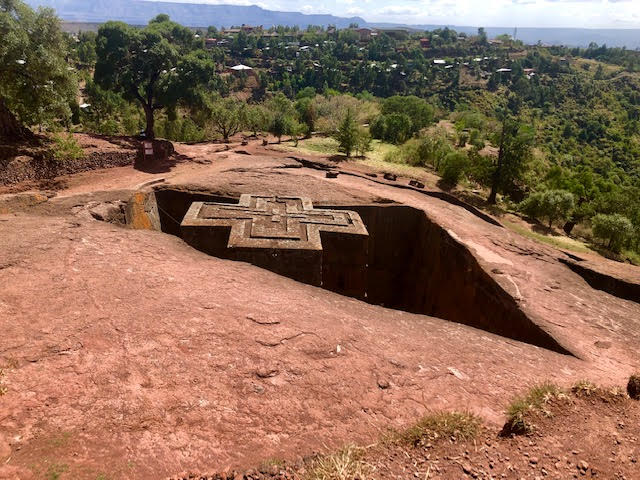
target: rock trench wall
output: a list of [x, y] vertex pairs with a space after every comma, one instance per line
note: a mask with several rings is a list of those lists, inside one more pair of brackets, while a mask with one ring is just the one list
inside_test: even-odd
[[593, 288], [603, 291], [620, 298], [640, 303], [640, 285], [635, 283], [611, 276], [584, 265], [577, 261], [560, 258], [559, 261], [568, 266], [573, 271], [579, 275]]
[[[442, 318], [565, 354], [572, 354], [522, 311], [517, 301], [496, 282], [484, 269], [467, 248], [456, 240], [444, 229], [430, 220], [423, 211], [403, 205], [355, 205], [345, 206], [323, 205], [324, 208], [353, 210], [359, 213], [369, 233], [366, 271], [355, 271], [341, 247], [334, 245], [330, 236], [323, 236], [323, 288], [390, 308]], [[209, 194], [161, 188], [154, 192], [160, 228], [166, 233], [181, 236], [180, 222], [193, 201], [209, 201], [235, 203], [237, 199]], [[356, 282], [344, 282], [355, 275], [359, 276]], [[147, 214], [155, 215], [154, 210], [147, 208]]]

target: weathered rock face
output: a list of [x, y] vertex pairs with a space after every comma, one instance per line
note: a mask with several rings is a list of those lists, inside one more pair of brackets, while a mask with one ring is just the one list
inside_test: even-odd
[[[507, 337], [566, 354], [570, 352], [528, 317], [521, 309], [516, 299], [502, 288], [478, 263], [468, 249], [444, 229], [428, 218], [424, 211], [409, 206], [393, 205], [373, 205], [327, 206], [331, 210], [352, 210], [359, 214], [369, 233], [366, 250], [360, 245], [345, 245], [345, 238], [326, 232], [322, 237], [322, 280], [301, 273], [313, 263], [313, 259], [297, 258], [272, 259], [267, 263], [250, 254], [232, 253], [226, 248], [228, 233], [221, 243], [210, 238], [208, 247], [202, 237], [191, 232], [189, 227], [181, 232], [180, 224], [193, 202], [235, 203], [235, 199], [171, 189], [160, 189], [154, 192], [161, 231], [185, 238], [187, 242], [199, 249], [216, 256], [249, 262], [309, 284], [321, 285], [325, 289], [364, 300], [370, 303], [410, 312], [429, 315], [465, 324]], [[151, 212], [150, 218], [154, 218], [153, 211], [147, 206], [146, 210]], [[365, 250], [366, 258], [360, 258]]]

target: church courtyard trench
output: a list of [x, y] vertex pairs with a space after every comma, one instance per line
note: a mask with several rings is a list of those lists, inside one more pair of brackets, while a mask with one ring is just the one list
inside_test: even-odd
[[[423, 210], [400, 204], [374, 204], [370, 205], [323, 205], [314, 207], [324, 210], [346, 210], [358, 213], [368, 232], [365, 261], [353, 262], [353, 251], [342, 252], [344, 243], [334, 241], [336, 236], [322, 234], [322, 284], [307, 280], [300, 274], [307, 266], [302, 264], [293, 269], [298, 273], [290, 274], [270, 265], [265, 268], [306, 283], [315, 284], [331, 291], [393, 309], [432, 316], [467, 325], [506, 337], [565, 354], [573, 354], [524, 313], [515, 298], [501, 287], [481, 266], [465, 245], [456, 240], [448, 231], [432, 221]], [[186, 189], [160, 187], [151, 192], [137, 194], [129, 201], [127, 222], [135, 228], [150, 228], [183, 238], [180, 225], [193, 202], [211, 202], [234, 205], [239, 199]], [[235, 258], [231, 255], [215, 254], [217, 256], [255, 263], [249, 258]], [[198, 249], [208, 251], [200, 245]]]

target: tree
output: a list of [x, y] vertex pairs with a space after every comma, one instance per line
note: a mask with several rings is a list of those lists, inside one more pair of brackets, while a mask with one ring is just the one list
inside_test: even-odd
[[244, 110], [245, 117], [244, 122], [247, 128], [256, 136], [259, 131], [265, 131], [269, 129], [271, 119], [268, 110], [261, 105], [248, 105]]
[[501, 131], [499, 138], [499, 151], [497, 164], [493, 173], [492, 178], [491, 192], [488, 198], [488, 203], [495, 204], [498, 191], [504, 191], [512, 186], [514, 182], [520, 179], [524, 170], [524, 166], [531, 156], [532, 151], [533, 133], [533, 128], [521, 124], [515, 120], [510, 118], [504, 118]]
[[214, 131], [222, 136], [224, 141], [228, 142], [230, 137], [239, 132], [243, 128], [246, 115], [245, 116], [246, 103], [231, 97], [223, 98], [218, 97], [207, 101], [206, 109], [208, 122]]
[[434, 107], [423, 99], [413, 95], [407, 96], [395, 95], [385, 100], [382, 105], [382, 113], [386, 115], [393, 114], [403, 114], [407, 115], [411, 122], [411, 134], [415, 134], [433, 122], [434, 114]]
[[77, 86], [65, 60], [67, 53], [67, 43], [60, 28], [60, 23], [52, 9], [40, 9], [36, 12], [20, 0], [0, 0], [0, 84], [0, 138], [10, 141], [31, 138], [33, 135], [25, 125], [33, 125], [59, 120], [66, 121], [71, 117], [70, 103], [75, 101]]
[[175, 107], [178, 103], [193, 104], [199, 100], [200, 87], [210, 81], [214, 74], [214, 65], [205, 52], [192, 50], [196, 40], [191, 30], [172, 22], [164, 15], [156, 17], [145, 29], [135, 29], [121, 22], [107, 22], [99, 28], [96, 44], [97, 61], [94, 77], [97, 84], [103, 88], [122, 93], [128, 100], [139, 102], [145, 112], [146, 124], [145, 134], [147, 138], [154, 138], [154, 114], [156, 110]]
[[384, 140], [391, 143], [398, 144], [403, 143], [411, 137], [413, 126], [410, 118], [407, 114], [401, 113], [392, 113], [385, 116], [385, 129]]
[[532, 194], [519, 205], [520, 210], [529, 216], [538, 219], [548, 219], [548, 227], [550, 230], [555, 221], [568, 219], [575, 206], [575, 202], [573, 194], [565, 190], [548, 190]]
[[286, 134], [288, 129], [288, 118], [282, 115], [278, 114], [274, 116], [269, 129], [269, 133], [273, 134], [278, 140], [280, 144], [282, 136]]
[[352, 111], [348, 109], [345, 116], [340, 125], [334, 137], [339, 145], [339, 151], [345, 154], [349, 158], [351, 154], [356, 148], [359, 136], [359, 129]]
[[480, 44], [485, 45], [488, 43], [488, 38], [484, 27], [480, 27], [479, 29], [478, 27], [478, 40]]
[[281, 137], [290, 131], [290, 125], [294, 119], [295, 111], [290, 100], [281, 92], [280, 92], [266, 102], [266, 108], [270, 111], [273, 116], [268, 132], [278, 138], [278, 143], [281, 143]]
[[76, 53], [78, 61], [85, 67], [89, 69], [93, 68], [97, 59], [96, 50], [96, 40], [97, 36], [95, 32], [81, 32], [78, 36], [78, 42], [76, 46]]
[[299, 137], [307, 131], [307, 127], [303, 124], [292, 118], [286, 125], [286, 133], [290, 136], [294, 143], [294, 146], [298, 147]]
[[630, 240], [634, 233], [634, 227], [630, 220], [625, 216], [618, 214], [607, 215], [603, 214], [599, 214], [592, 218], [592, 229], [594, 236], [607, 242], [606, 248], [618, 253], [624, 245]]
[[355, 150], [358, 156], [363, 157], [372, 150], [372, 138], [369, 132], [363, 129], [359, 129], [358, 137], [356, 143]]
[[295, 105], [300, 121], [306, 126], [305, 131], [306, 137], [310, 138], [312, 134], [315, 129], [315, 124], [317, 120], [317, 113], [315, 105], [312, 98], [307, 97], [303, 97], [297, 101]]
[[373, 138], [379, 139], [383, 140], [386, 135], [386, 119], [384, 115], [380, 115], [374, 119], [371, 123], [369, 127], [370, 133]]

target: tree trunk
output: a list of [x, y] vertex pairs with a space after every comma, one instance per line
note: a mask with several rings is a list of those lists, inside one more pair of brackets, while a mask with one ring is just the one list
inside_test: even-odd
[[572, 220], [568, 220], [563, 227], [563, 229], [566, 234], [567, 235], [571, 235], [571, 233], [573, 229], [576, 225], [576, 222]]
[[20, 123], [6, 105], [4, 99], [0, 98], [0, 139], [11, 142], [22, 140], [30, 139], [34, 138], [34, 134]]
[[496, 177], [500, 178], [494, 173], [494, 177], [493, 180], [490, 194], [488, 198], [488, 203], [493, 205], [496, 204], [497, 191], [498, 185], [498, 181]]
[[154, 124], [154, 111], [152, 107], [144, 103], [143, 102], [144, 113], [145, 111], [146, 122], [145, 137], [150, 140], [155, 139]]
[[496, 204], [496, 199], [501, 178], [501, 172], [503, 164], [503, 152], [505, 132], [505, 126], [503, 121], [500, 143], [500, 146], [498, 158], [498, 162], [492, 178], [491, 192], [488, 198], [488, 203], [493, 205]]

